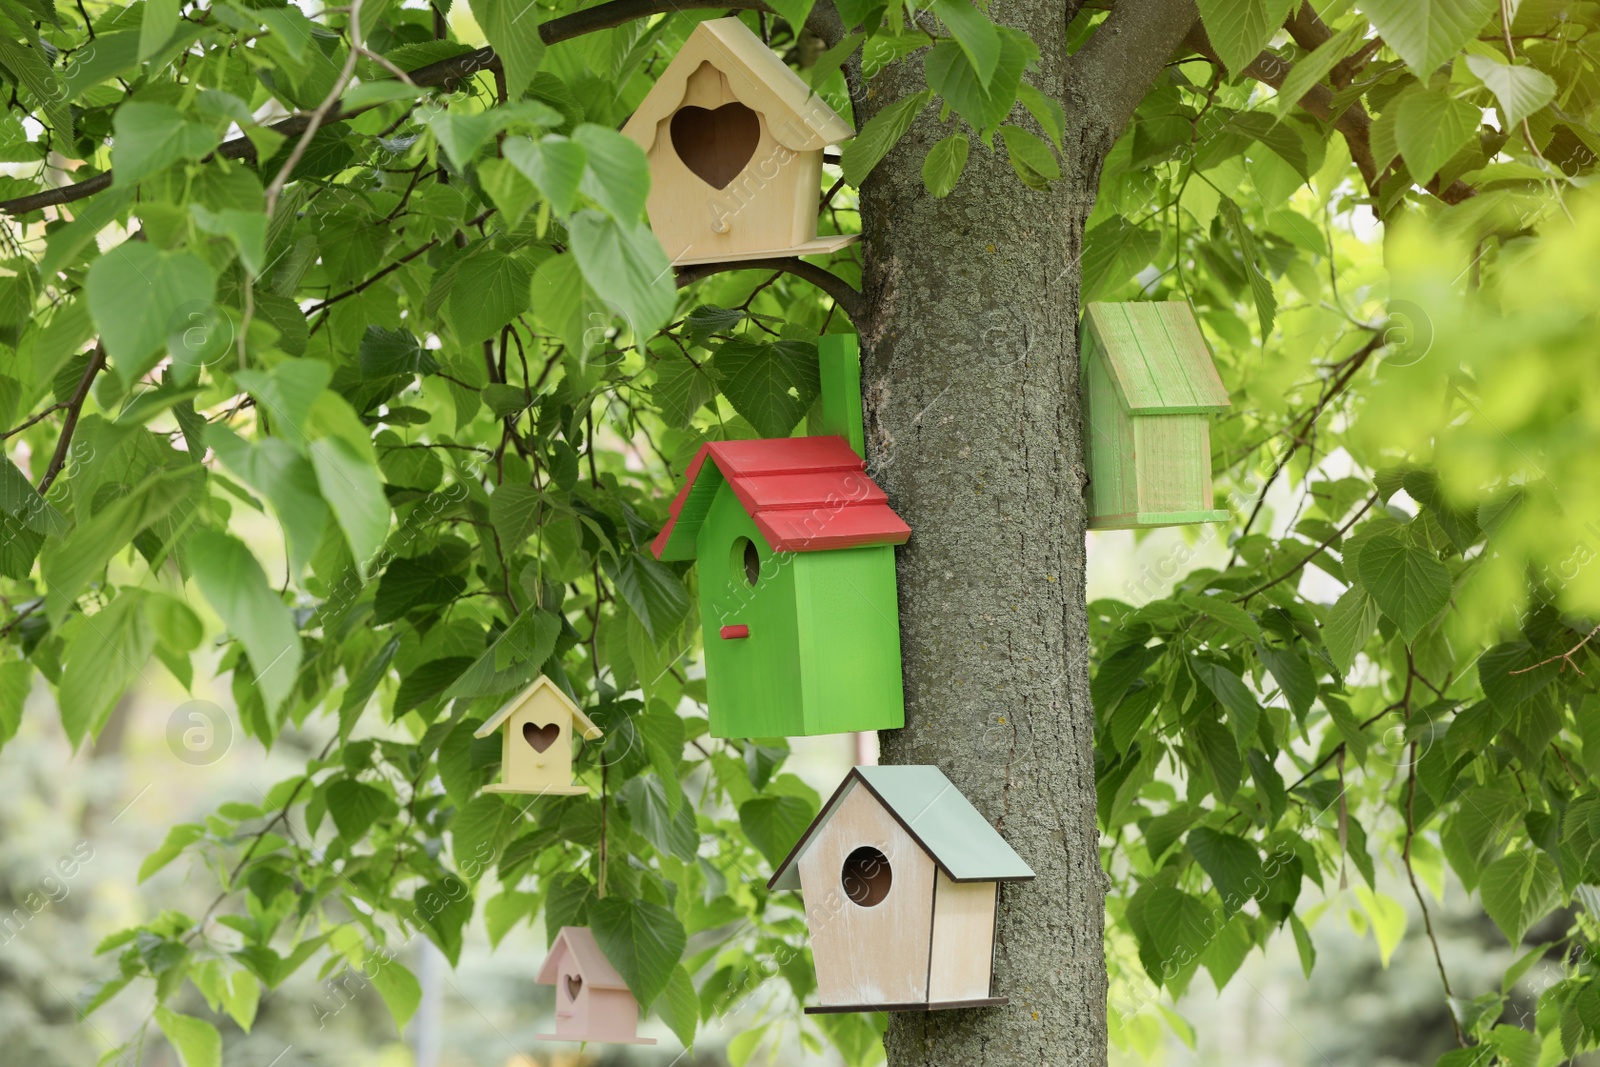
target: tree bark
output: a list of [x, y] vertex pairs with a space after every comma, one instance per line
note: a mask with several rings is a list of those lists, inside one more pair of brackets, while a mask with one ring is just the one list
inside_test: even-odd
[[[1086, 479], [1079, 403], [1077, 334], [1082, 237], [1106, 153], [1194, 18], [1193, 0], [1121, 0], [1090, 44], [1069, 60], [1065, 32], [1077, 0], [1027, 0], [991, 10], [1000, 20], [1029, 34], [1043, 53], [1032, 83], [1064, 103], [1069, 117], [1061, 180], [1048, 192], [1030, 191], [1014, 175], [1002, 149], [974, 143], [965, 173], [949, 198], [936, 200], [923, 189], [920, 167], [929, 147], [952, 130], [929, 111], [862, 187], [865, 299], [860, 317], [869, 463], [913, 535], [897, 559], [908, 725], [881, 736], [884, 763], [936, 764], [1037, 872], [1036, 881], [1002, 886], [994, 991], [1008, 1007], [891, 1015], [886, 1043], [890, 1065], [1100, 1067], [1106, 1060], [1105, 882], [1098, 855], [1085, 589]], [[853, 77], [858, 128], [879, 108], [924, 88], [916, 58], [864, 83]], [[1040, 132], [1020, 110], [1010, 120]]]

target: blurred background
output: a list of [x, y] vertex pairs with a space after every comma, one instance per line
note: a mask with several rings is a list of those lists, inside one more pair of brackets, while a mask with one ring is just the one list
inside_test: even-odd
[[[270, 786], [293, 773], [322, 745], [328, 724], [313, 719], [269, 753], [237, 731], [225, 690], [183, 692], [157, 668], [120, 705], [96, 746], [72, 754], [45, 686], [35, 692], [17, 737], [0, 750], [0, 1028], [0, 1062], [35, 1067], [80, 1067], [146, 1025], [152, 992], [137, 983], [83, 1021], [74, 1004], [114, 970], [115, 953], [95, 955], [102, 937], [171, 909], [201, 915], [215, 892], [216, 876], [177, 860], [140, 883], [140, 866], [174, 824], [199, 822], [228, 802], [260, 803]], [[492, 950], [479, 915], [470, 926], [459, 969], [452, 971], [428, 941], [416, 937], [400, 951], [424, 988], [422, 1008], [400, 1035], [374, 988], [349, 972], [324, 977], [309, 965], [264, 999], [249, 1035], [199, 1002], [184, 1006], [223, 1027], [227, 1067], [526, 1067], [838, 1065], [836, 1053], [810, 1051], [793, 1028], [761, 1026], [764, 995], [787, 996], [769, 982], [724, 1018], [707, 1023], [691, 1052], [653, 1017], [641, 1027], [656, 1047], [583, 1047], [537, 1041], [552, 1025], [553, 989], [533, 982], [546, 950], [542, 926], [521, 925]], [[1375, 925], [1356, 893], [1353, 873], [1349, 889], [1330, 888], [1309, 924], [1319, 960], [1314, 979], [1306, 981], [1292, 939], [1280, 937], [1267, 954], [1253, 953], [1222, 996], [1202, 971], [1179, 1001], [1155, 994], [1135, 966], [1113, 968], [1112, 1001], [1123, 1021], [1113, 1036], [1111, 1063], [1234, 1067], [1431, 1064], [1453, 1044], [1437, 971], [1418, 913], [1409, 913], [1401, 935], [1391, 914]], [[1089, 595], [1139, 602], [1163, 595], [1174, 575], [1226, 559], [1219, 528], [1093, 533], [1089, 553]], [[1496, 988], [1513, 951], [1479, 907], [1447, 880], [1433, 920], [1455, 995], [1462, 1003]], [[873, 759], [875, 739], [840, 736], [796, 739], [789, 768], [826, 796], [860, 754]], [[176, 1055], [151, 1025], [142, 1048], [143, 1065], [179, 1067]], [[1521, 979], [1513, 1002], [1530, 1011], [1546, 973], [1535, 965]], [[1412, 903], [1408, 886], [1380, 867], [1379, 885], [1392, 899]], [[1320, 579], [1337, 595], [1330, 579], [1307, 568], [1308, 594]]]

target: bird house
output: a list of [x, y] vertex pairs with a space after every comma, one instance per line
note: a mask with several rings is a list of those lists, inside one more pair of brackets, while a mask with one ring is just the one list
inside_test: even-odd
[[486, 792], [526, 794], [581, 795], [590, 792], [586, 787], [572, 783], [573, 734], [592, 741], [601, 738], [602, 732], [556, 684], [543, 675], [505, 704], [474, 733], [479, 739], [503, 729], [502, 782], [485, 787]]
[[928, 766], [855, 767], [772, 876], [768, 888], [802, 892], [821, 1003], [807, 1012], [914, 1011], [1004, 1005], [1008, 999], [991, 995], [999, 882], [1032, 880], [1034, 872], [936, 767]]
[[591, 930], [586, 927], [562, 927], [536, 979], [539, 984], [554, 985], [556, 990], [555, 1033], [535, 1035], [541, 1040], [549, 1040], [654, 1045], [656, 1040], [637, 1037], [639, 1005], [624, 980], [601, 951]]
[[1228, 512], [1214, 507], [1209, 428], [1211, 416], [1231, 405], [1189, 305], [1175, 302], [1138, 302], [1130, 303], [1093, 303], [1087, 306], [1083, 342], [1082, 393], [1086, 407], [1090, 529], [1144, 528], [1226, 520]]
[[718, 737], [775, 737], [900, 728], [904, 723], [894, 548], [911, 535], [845, 437], [831, 436], [709, 442], [695, 456], [653, 551], [659, 560], [697, 560], [711, 734]]
[[855, 235], [817, 237], [823, 148], [853, 137], [855, 131], [819, 97], [735, 16], [700, 22], [621, 131], [647, 152], [652, 180], [647, 205], [652, 230], [675, 265], [832, 252], [851, 242]]

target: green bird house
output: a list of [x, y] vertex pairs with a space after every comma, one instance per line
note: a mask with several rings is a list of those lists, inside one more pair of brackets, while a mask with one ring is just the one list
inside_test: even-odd
[[1209, 433], [1211, 416], [1231, 405], [1190, 307], [1178, 302], [1101, 303], [1088, 304], [1083, 329], [1082, 394], [1086, 408], [1090, 529], [1146, 528], [1226, 520], [1228, 512], [1214, 507]]
[[900, 728], [904, 721], [894, 550], [912, 531], [888, 505], [886, 495], [867, 473], [862, 455], [859, 369], [852, 336], [821, 339], [822, 435], [779, 439], [707, 442], [698, 452], [652, 550], [659, 560], [697, 560], [711, 734], [728, 738], [775, 737]]

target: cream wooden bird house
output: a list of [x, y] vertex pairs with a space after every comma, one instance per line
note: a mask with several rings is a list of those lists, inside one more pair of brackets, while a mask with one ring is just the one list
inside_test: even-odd
[[856, 132], [735, 16], [700, 23], [621, 131], [647, 152], [652, 180], [647, 206], [652, 229], [675, 265], [826, 253], [848, 245], [857, 235], [816, 236], [824, 148], [853, 137]]
[[1008, 998], [994, 996], [991, 988], [999, 882], [1032, 880], [1034, 872], [937, 767], [927, 766], [855, 767], [771, 878], [769, 889], [802, 891], [821, 1003], [806, 1012], [915, 1011], [1005, 1005]]
[[600, 949], [591, 929], [584, 927], [562, 927], [535, 981], [556, 987], [555, 1034], [536, 1034], [537, 1039], [546, 1040], [655, 1045], [657, 1040], [637, 1037], [639, 1005], [624, 980]]
[[503, 729], [502, 782], [485, 787], [486, 792], [526, 794], [583, 795], [590, 789], [572, 782], [573, 734], [592, 742], [604, 734], [556, 684], [543, 675], [503, 706], [474, 733], [479, 739]]

